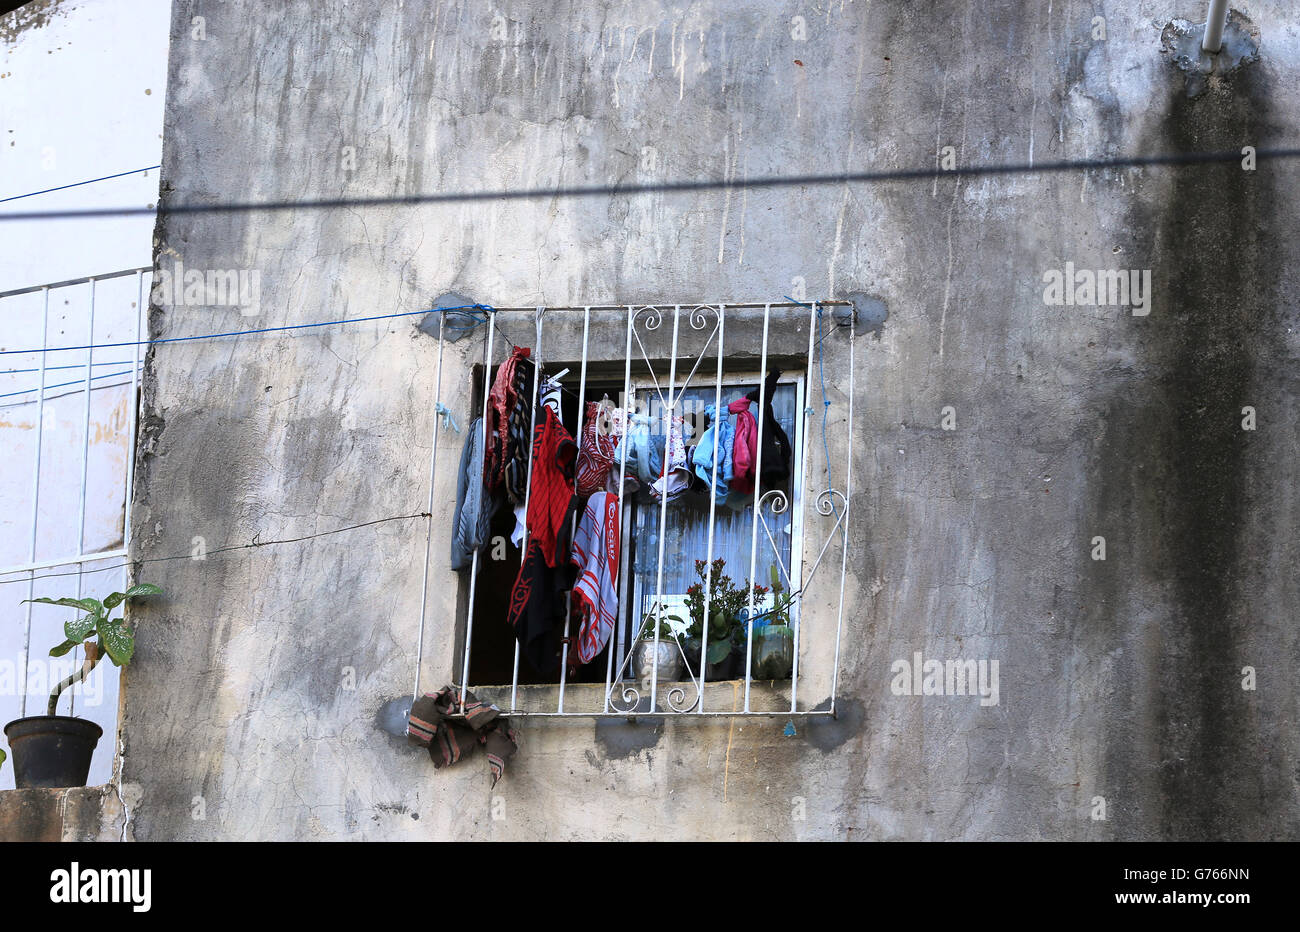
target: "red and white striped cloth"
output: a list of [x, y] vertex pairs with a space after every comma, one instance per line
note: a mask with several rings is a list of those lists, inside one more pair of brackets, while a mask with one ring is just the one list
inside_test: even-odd
[[587, 402], [581, 435], [581, 441], [576, 463], [577, 477], [577, 495], [590, 495], [605, 488], [608, 475], [615, 464], [614, 452], [621, 434], [621, 424], [617, 434], [614, 429], [614, 418], [608, 417], [604, 431], [599, 426], [603, 408], [598, 402]]
[[603, 649], [613, 631], [618, 608], [617, 579], [620, 555], [618, 496], [605, 492], [597, 492], [588, 499], [583, 515], [575, 531], [572, 546], [572, 561], [579, 569], [580, 575], [573, 591], [574, 608], [581, 620], [573, 655], [579, 665], [588, 663]]

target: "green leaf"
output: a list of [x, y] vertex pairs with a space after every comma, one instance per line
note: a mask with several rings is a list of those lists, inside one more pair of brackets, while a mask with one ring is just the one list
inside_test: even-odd
[[66, 654], [81, 643], [81, 640], [66, 640], [66, 641], [51, 649], [49, 653], [50, 657], [59, 657]]
[[730, 640], [723, 640], [710, 643], [707, 650], [707, 659], [708, 663], [713, 664], [721, 662], [732, 652], [732, 645]]
[[90, 598], [83, 598], [79, 599], [69, 598], [52, 599], [43, 597], [22, 601], [27, 602], [50, 604], [68, 607], [78, 608], [93, 615], [102, 615], [104, 611], [104, 605], [96, 599]]
[[70, 642], [79, 643], [89, 637], [96, 628], [97, 620], [101, 617], [90, 613], [76, 620], [65, 623], [64, 628], [65, 635]]
[[106, 609], [110, 610], [125, 600], [141, 596], [161, 594], [163, 590], [155, 585], [145, 583], [130, 587], [124, 592], [114, 592], [105, 599], [103, 604]]
[[102, 620], [97, 626], [103, 648], [115, 666], [123, 666], [131, 661], [134, 650], [134, 636], [126, 628], [120, 618], [112, 621]]
[[2, 766], [5, 761], [7, 757], [6, 752], [0, 749], [0, 766]]

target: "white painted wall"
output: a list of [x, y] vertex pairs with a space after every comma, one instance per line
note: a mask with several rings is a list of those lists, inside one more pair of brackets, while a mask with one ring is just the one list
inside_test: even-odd
[[[32, 3], [0, 19], [0, 200], [160, 163], [170, 0], [66, 0]], [[86, 351], [47, 354], [48, 370], [43, 423], [35, 560], [57, 559], [77, 553], [84, 450], [87, 446], [84, 550], [88, 553], [121, 546], [129, 433], [131, 347], [95, 351], [90, 406], [89, 444], [84, 430], [86, 397], [81, 385], [59, 385], [85, 379]], [[0, 292], [151, 265], [153, 217], [98, 220], [46, 220], [0, 224]], [[36, 391], [39, 375], [12, 371], [38, 368], [40, 354], [0, 355], [0, 568], [29, 562], [38, 410]], [[134, 276], [96, 284], [92, 333], [89, 284], [50, 290], [47, 344], [52, 347], [134, 340], [140, 288]], [[0, 725], [21, 715], [27, 618], [25, 577], [0, 576]], [[118, 206], [153, 206], [158, 194], [157, 171], [150, 171], [1, 203], [0, 212]], [[49, 679], [68, 674], [76, 663], [70, 654], [56, 668], [46, 652], [62, 639], [61, 626], [73, 612], [39, 605], [31, 613], [27, 714], [43, 714]], [[89, 776], [92, 785], [111, 777], [117, 713], [117, 670], [102, 663], [84, 693], [74, 697], [74, 711], [106, 728]], [[44, 296], [39, 292], [0, 300], [0, 350], [41, 346]], [[84, 575], [83, 594], [99, 597], [123, 585], [121, 569]], [[79, 579], [74, 575], [36, 581], [36, 596], [75, 595]], [[12, 767], [0, 767], [0, 789], [13, 787]], [[75, 567], [57, 567], [41, 573], [67, 572]], [[66, 697], [58, 711], [69, 712]]]

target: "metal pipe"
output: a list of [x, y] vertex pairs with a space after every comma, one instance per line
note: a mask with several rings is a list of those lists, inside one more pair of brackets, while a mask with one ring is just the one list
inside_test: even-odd
[[844, 518], [842, 536], [841, 571], [837, 612], [836, 635], [831, 694], [831, 715], [835, 714], [836, 708], [844, 609], [844, 596], [850, 536], [849, 518], [851, 507], [853, 455], [853, 418], [855, 383], [855, 355], [856, 311], [850, 319], [848, 406], [846, 429], [847, 442], [850, 453], [846, 458], [846, 480], [844, 500]]
[[1228, 0], [1210, 0], [1209, 8], [1202, 47], [1204, 51], [1214, 54], [1220, 52], [1222, 45], [1222, 39], [1228, 11]]
[[748, 593], [748, 608], [745, 669], [744, 712], [749, 714], [752, 673], [752, 656], [755, 609], [754, 592], [758, 546], [758, 527], [762, 502], [761, 476], [764, 427], [765, 422], [767, 366], [770, 313], [771, 305], [766, 305], [764, 311], [763, 330], [760, 362], [756, 449], [754, 461], [753, 519], [751, 533], [750, 573], [747, 585]]
[[57, 288], [87, 283], [93, 280], [103, 281], [154, 270], [152, 266], [123, 270], [53, 283], [32, 286], [8, 291], [0, 292], [0, 298], [6, 298], [40, 291], [51, 288]]
[[[584, 313], [583, 336], [577, 420], [575, 436], [578, 453], [581, 453], [582, 448], [585, 408], [585, 394], [588, 354], [590, 317], [589, 307]], [[572, 603], [572, 590], [566, 590], [565, 599], [565, 616], [562, 649], [559, 693], [557, 711], [563, 714], [565, 692], [567, 681], [567, 666], [571, 625]], [[570, 550], [576, 530], [577, 517], [576, 512], [570, 522]], [[576, 497], [578, 490], [578, 479], [577, 458], [575, 454], [573, 493]], [[562, 373], [553, 377], [558, 379]]]
[[660, 494], [660, 514], [657, 555], [656, 584], [656, 602], [654, 608], [653, 638], [654, 648], [650, 681], [650, 711], [654, 711], [657, 696], [660, 629], [664, 615], [663, 592], [663, 564], [665, 548], [666, 524], [672, 439], [673, 412], [676, 400], [674, 396], [679, 334], [680, 305], [674, 305], [672, 343], [666, 407], [662, 414], [665, 442], [662, 460], [662, 486]]
[[[472, 557], [465, 641], [463, 659], [460, 701], [463, 708], [468, 687], [475, 604], [476, 585], [480, 558], [480, 549], [475, 550]], [[482, 417], [481, 422], [484, 463], [486, 471], [488, 443], [488, 413], [491, 388], [492, 350], [495, 328], [495, 314], [489, 314], [488, 319], [489, 326], [484, 354], [484, 375]], [[486, 483], [486, 476], [481, 476], [480, 480]]]
[[[542, 351], [543, 315], [547, 310], [545, 306], [538, 306], [534, 308], [535, 319], [535, 340], [533, 357], [534, 369], [530, 408], [530, 429], [528, 435], [528, 466], [526, 474], [524, 509], [525, 518], [521, 546], [521, 567], [527, 558], [530, 533], [528, 522], [528, 514], [531, 497], [531, 482], [534, 466], [534, 450], [537, 422], [538, 391], [543, 367]], [[517, 708], [517, 697], [521, 649], [517, 636], [515, 640], [510, 707], [512, 715]]]
[[706, 683], [708, 638], [710, 618], [713, 555], [714, 551], [717, 495], [719, 436], [727, 415], [722, 406], [722, 393], [726, 305], [718, 304], [718, 341], [715, 386], [714, 418], [712, 425], [712, 469], [710, 473], [709, 496], [710, 504], [706, 551], [706, 569], [702, 624], [697, 714], [704, 714], [704, 688]]
[[[40, 358], [39, 393], [35, 435], [35, 453], [34, 457], [29, 562], [35, 564], [36, 558], [41, 458], [43, 441], [44, 397], [46, 353], [42, 352]], [[31, 634], [32, 602], [28, 601], [26, 605], [26, 613], [21, 683], [20, 715], [25, 718]], [[49, 290], [48, 286], [43, 289], [42, 350], [48, 341], [48, 322]], [[35, 568], [30, 571], [28, 599], [34, 598]]]
[[[85, 372], [85, 396], [83, 408], [83, 454], [79, 500], [79, 510], [77, 552], [79, 557], [84, 556], [84, 536], [90, 429], [89, 430], [93, 354], [96, 288], [96, 279], [92, 277], [87, 280], [90, 287], [90, 297], [87, 358]], [[81, 598], [83, 594], [83, 564], [78, 563], [76, 598]], [[75, 689], [70, 689], [69, 694], [69, 715], [75, 715]], [[74, 670], [80, 665], [79, 658], [81, 649], [79, 644], [73, 651]]]
[[[796, 712], [799, 668], [800, 632], [801, 613], [806, 583], [803, 571], [803, 537], [806, 526], [804, 519], [805, 501], [802, 496], [796, 506], [792, 507], [791, 522], [798, 522], [797, 531], [793, 536], [793, 546], [798, 552], [792, 552], [792, 568], [798, 566], [799, 576], [797, 587], [794, 580], [788, 580], [792, 589], [800, 593], [791, 609], [793, 624], [792, 648], [793, 654], [791, 677], [791, 712]], [[809, 339], [806, 364], [804, 404], [802, 411], [802, 429], [798, 431], [799, 460], [798, 473], [792, 489], [801, 487], [806, 480], [808, 461], [808, 435], [812, 428], [811, 383], [813, 375], [814, 353], [817, 348], [816, 337], [818, 329], [819, 304], [815, 300], [810, 308], [809, 323]]]
[[128, 444], [126, 462], [126, 479], [123, 527], [123, 549], [129, 552], [131, 540], [131, 529], [130, 514], [134, 488], [133, 481], [135, 458], [135, 448], [138, 429], [138, 390], [140, 374], [140, 348], [141, 320], [144, 311], [143, 296], [143, 272], [137, 274], [137, 297], [135, 318], [132, 375], [128, 399], [129, 411]]
[[[434, 409], [431, 449], [429, 464], [429, 492], [426, 511], [430, 512], [426, 527], [426, 540], [422, 578], [421, 597], [413, 692], [413, 700], [419, 699], [423, 642], [426, 620], [429, 576], [431, 556], [433, 514], [435, 499], [437, 454], [441, 416]], [[440, 402], [445, 339], [446, 313], [439, 322], [438, 347], [434, 397], [435, 402]], [[452, 527], [454, 531], [457, 516], [453, 515]]]
[[[626, 309], [627, 317], [625, 343], [625, 377], [623, 394], [621, 402], [623, 407], [623, 437], [619, 442], [620, 457], [618, 491], [618, 507], [620, 534], [619, 608], [621, 616], [627, 612], [627, 596], [633, 589], [628, 580], [630, 565], [628, 558], [628, 548], [622, 543], [630, 539], [634, 530], [628, 526], [625, 504], [626, 461], [629, 444], [626, 439], [632, 424], [633, 411], [636, 407], [631, 396], [631, 354], [635, 309], [633, 305], [628, 305]], [[615, 639], [622, 647], [624, 624], [618, 620], [616, 632], [612, 632], [607, 663], [604, 711], [609, 712], [612, 689], [614, 646]], [[621, 671], [623, 659], [620, 651], [619, 671]]]

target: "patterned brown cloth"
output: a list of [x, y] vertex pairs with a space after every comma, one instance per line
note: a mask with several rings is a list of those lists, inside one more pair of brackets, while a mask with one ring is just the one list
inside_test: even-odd
[[[488, 418], [488, 431], [489, 441], [485, 474], [485, 481], [488, 488], [494, 490], [499, 487], [505, 476], [507, 461], [511, 458], [510, 421], [520, 405], [522, 394], [522, 384], [531, 370], [530, 349], [526, 347], [515, 347], [508, 358], [500, 365], [489, 393]], [[522, 406], [526, 416], [529, 409], [529, 402], [524, 401]]]
[[413, 702], [408, 721], [407, 737], [413, 742], [427, 747], [436, 769], [456, 763], [462, 755], [471, 752], [476, 743], [483, 745], [487, 753], [493, 788], [503, 775], [506, 763], [518, 749], [518, 736], [496, 705], [477, 699], [472, 692], [466, 691], [464, 706], [460, 701], [460, 691], [453, 686], [446, 686], [434, 694], [427, 694]]

